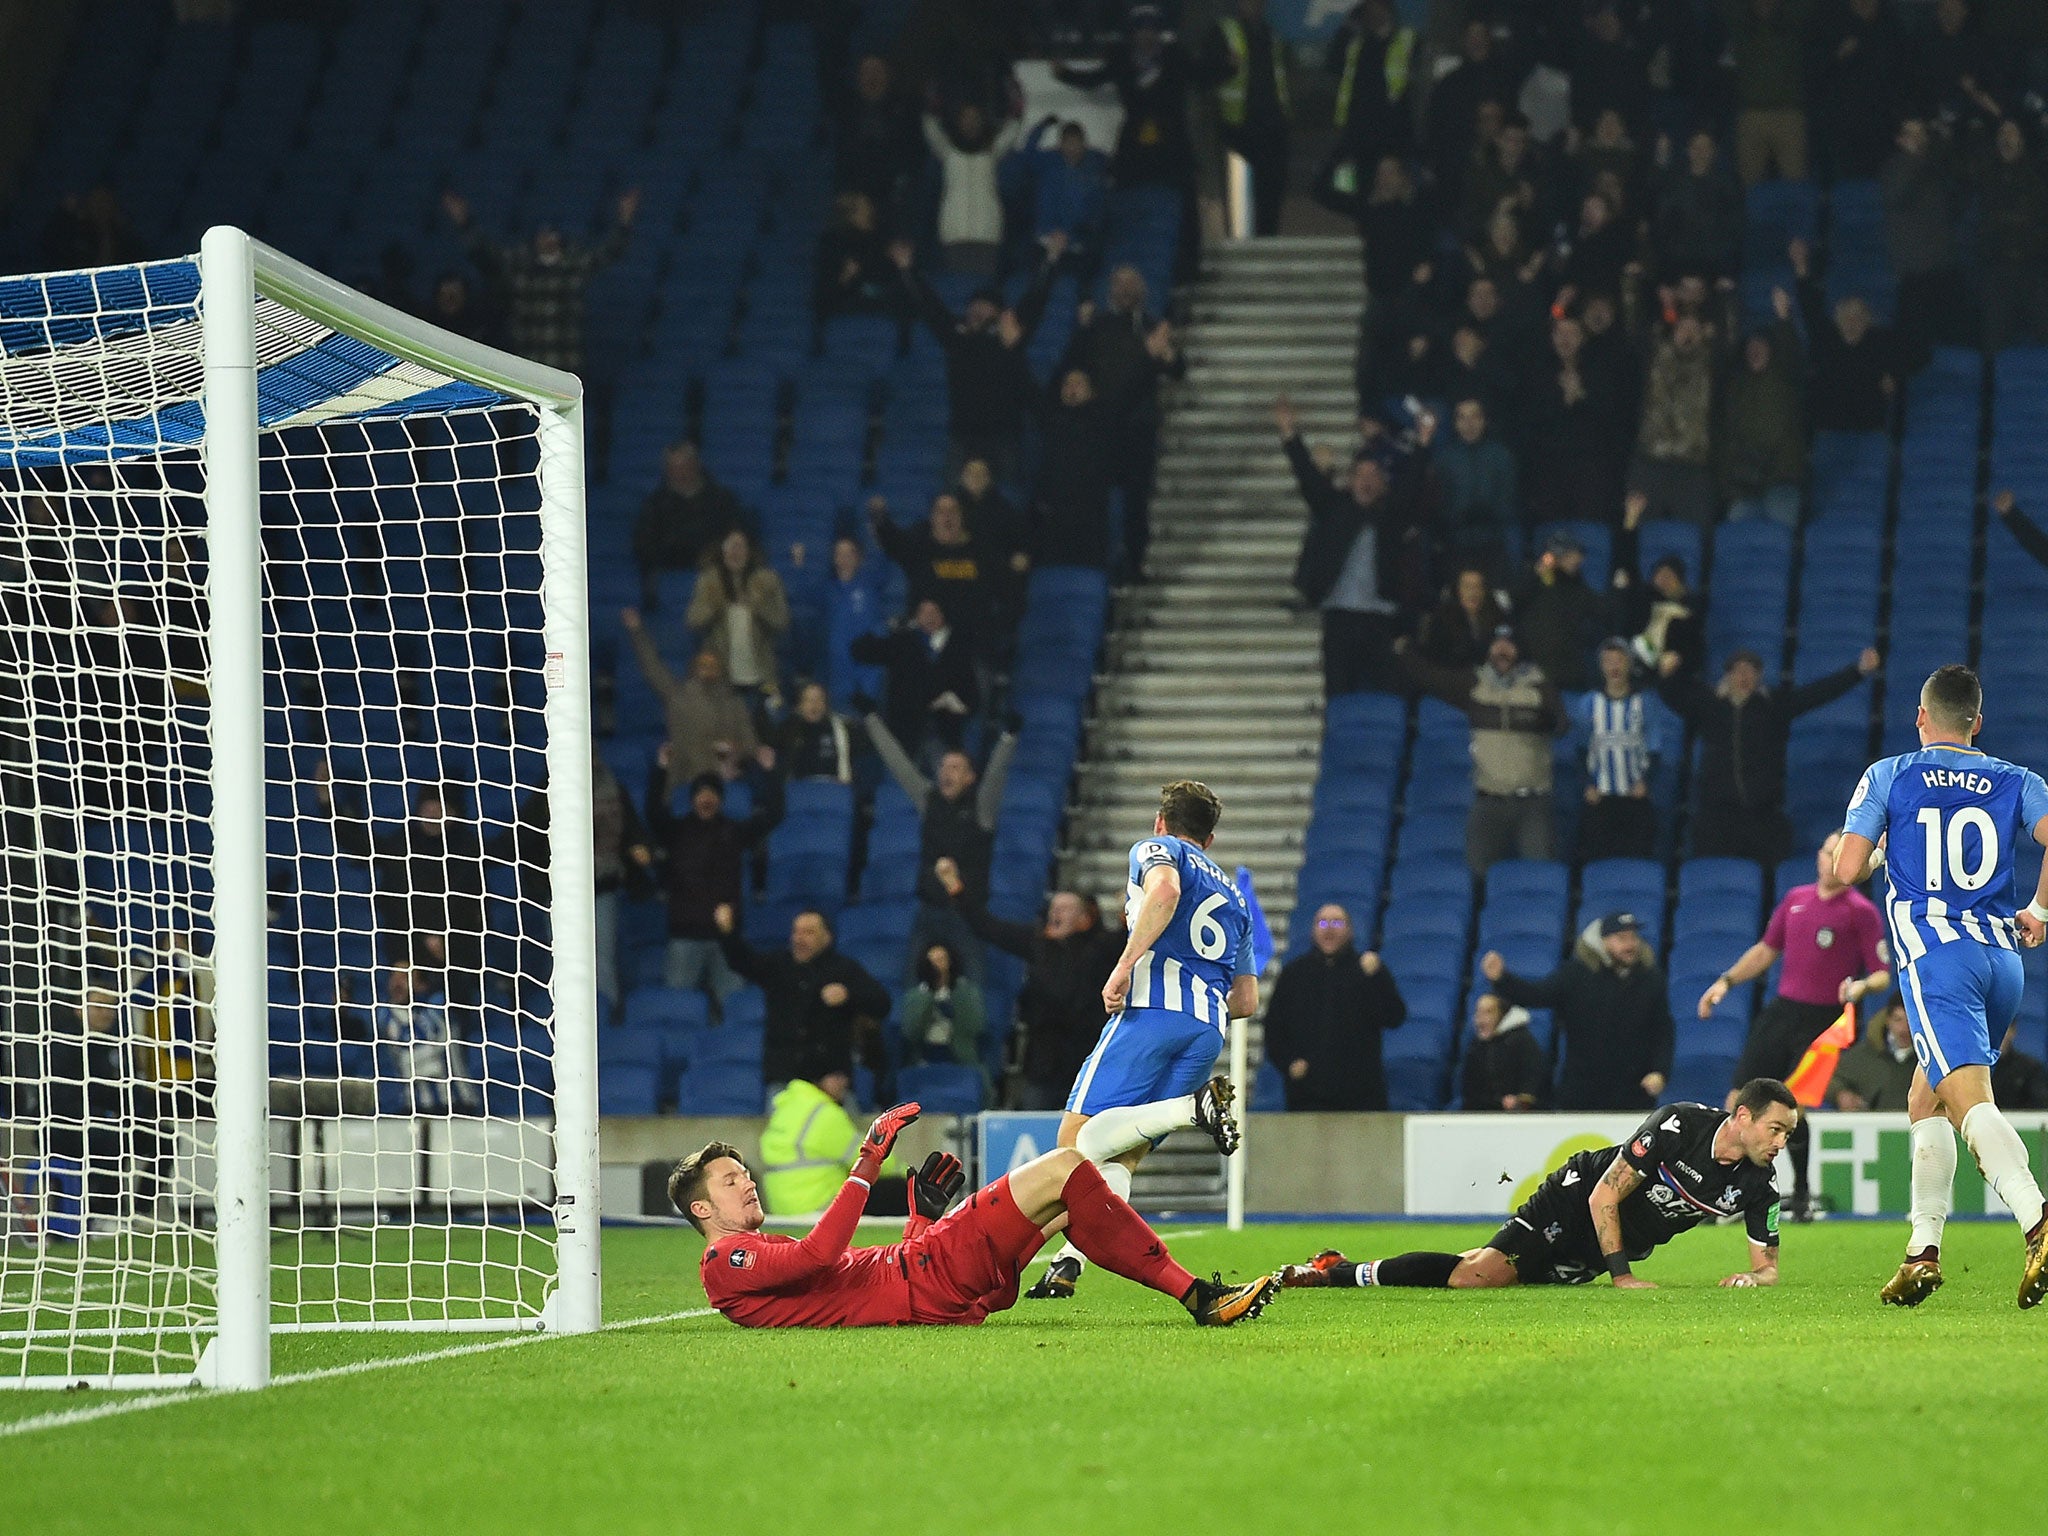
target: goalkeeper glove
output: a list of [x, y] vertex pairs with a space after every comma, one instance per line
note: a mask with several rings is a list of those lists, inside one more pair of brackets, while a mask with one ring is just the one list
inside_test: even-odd
[[943, 1216], [964, 1188], [966, 1177], [963, 1165], [957, 1157], [943, 1151], [934, 1151], [910, 1178], [910, 1197], [913, 1210], [927, 1221], [934, 1221]]
[[852, 1174], [872, 1184], [902, 1130], [919, 1117], [920, 1107], [915, 1101], [895, 1106], [878, 1116], [861, 1144]]

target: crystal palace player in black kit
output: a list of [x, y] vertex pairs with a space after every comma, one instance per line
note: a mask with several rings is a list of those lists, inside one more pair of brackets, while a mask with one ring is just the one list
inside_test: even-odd
[[1379, 1286], [1493, 1288], [1518, 1284], [1587, 1284], [1605, 1272], [1619, 1288], [1654, 1288], [1631, 1272], [1631, 1265], [1677, 1235], [1705, 1223], [1740, 1214], [1746, 1219], [1752, 1268], [1722, 1279], [1722, 1286], [1769, 1286], [1777, 1281], [1779, 1195], [1772, 1166], [1798, 1120], [1796, 1098], [1782, 1082], [1759, 1077], [1740, 1089], [1731, 1112], [1686, 1102], [1655, 1110], [1626, 1144], [1581, 1152], [1554, 1171], [1485, 1247], [1461, 1254], [1418, 1252], [1360, 1264], [1332, 1251], [1282, 1272], [1288, 1286]]

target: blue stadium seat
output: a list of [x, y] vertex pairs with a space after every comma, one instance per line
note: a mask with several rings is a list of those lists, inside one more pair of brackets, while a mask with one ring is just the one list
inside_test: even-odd
[[678, 1078], [676, 1086], [676, 1108], [678, 1115], [756, 1117], [763, 1112], [765, 1101], [764, 1086], [760, 1078], [758, 1065], [694, 1065]]
[[619, 1061], [602, 1064], [599, 1078], [599, 1111], [603, 1116], [647, 1116], [656, 1113], [660, 1071], [652, 1065]]
[[983, 1106], [984, 1086], [982, 1075], [978, 1068], [961, 1064], [932, 1064], [902, 1068], [897, 1075], [896, 1093], [901, 1100], [918, 1102], [926, 1113], [966, 1115], [979, 1113]]
[[625, 998], [621, 1027], [629, 1029], [693, 1029], [706, 1027], [708, 1020], [708, 997], [701, 991], [680, 989], [663, 986], [648, 986], [634, 989]]

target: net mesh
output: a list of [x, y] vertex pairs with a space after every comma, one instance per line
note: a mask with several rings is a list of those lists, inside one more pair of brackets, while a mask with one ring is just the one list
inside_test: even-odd
[[[538, 1318], [554, 1280], [552, 1058], [538, 410], [401, 361], [262, 300], [256, 306], [263, 574], [273, 1326], [512, 1325]], [[194, 262], [0, 281], [0, 831], [6, 996], [0, 1005], [0, 1380], [189, 1373], [214, 1326], [211, 827], [201, 329]]]

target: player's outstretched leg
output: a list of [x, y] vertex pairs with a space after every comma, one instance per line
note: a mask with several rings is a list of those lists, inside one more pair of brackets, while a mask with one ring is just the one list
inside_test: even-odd
[[1934, 1109], [1931, 1091], [1924, 1090], [1924, 1080], [1916, 1078], [1913, 1107], [1918, 1108], [1922, 1091], [1929, 1113], [1911, 1124], [1913, 1154], [1909, 1218], [1912, 1226], [1906, 1255], [1896, 1274], [1880, 1289], [1880, 1301], [1888, 1305], [1917, 1306], [1943, 1285], [1939, 1250], [1953, 1198], [1953, 1183], [1957, 1157], [1954, 1133], [1948, 1121]]
[[1091, 1160], [1101, 1165], [1139, 1146], [1182, 1129], [1198, 1129], [1211, 1137], [1221, 1155], [1233, 1154], [1240, 1142], [1240, 1130], [1232, 1111], [1236, 1091], [1228, 1078], [1216, 1075], [1194, 1093], [1146, 1104], [1106, 1109], [1091, 1116], [1076, 1138], [1075, 1147]]
[[2025, 1256], [2017, 1304], [2023, 1309], [2035, 1307], [2048, 1297], [2048, 1216], [2042, 1193], [2032, 1173], [2026, 1146], [1992, 1100], [1988, 1068], [1971, 1064], [1944, 1077], [1937, 1089], [1951, 1115], [1966, 1105], [1957, 1126], [1989, 1185], [2013, 1214], [2025, 1236]]
[[[1128, 1202], [1132, 1177], [1131, 1169], [1115, 1159], [1175, 1130], [1196, 1129], [1209, 1135], [1223, 1155], [1230, 1155], [1238, 1147], [1242, 1135], [1232, 1112], [1236, 1089], [1227, 1077], [1216, 1076], [1192, 1094], [1139, 1105], [1105, 1109], [1089, 1117], [1081, 1127], [1073, 1145], [1098, 1166], [1115, 1194]], [[1023, 1296], [1027, 1300], [1068, 1299], [1074, 1295], [1086, 1258], [1070, 1237], [1049, 1263], [1045, 1273]]]
[[1060, 1149], [1010, 1174], [1010, 1185], [1020, 1209], [1043, 1224], [1065, 1209], [1071, 1239], [1091, 1261], [1116, 1274], [1177, 1299], [1202, 1326], [1226, 1326], [1258, 1316], [1281, 1286], [1277, 1272], [1239, 1286], [1225, 1286], [1218, 1280], [1200, 1281], [1175, 1261], [1156, 1232], [1106, 1183], [1103, 1172], [1073, 1149]]
[[1287, 1266], [1281, 1273], [1283, 1287], [1311, 1287], [1496, 1288], [1517, 1283], [1513, 1263], [1496, 1249], [1484, 1248], [1465, 1254], [1414, 1252], [1375, 1261], [1354, 1262], [1328, 1249], [1307, 1264]]

